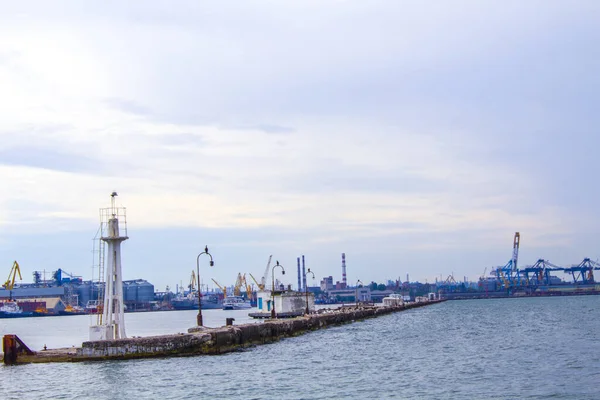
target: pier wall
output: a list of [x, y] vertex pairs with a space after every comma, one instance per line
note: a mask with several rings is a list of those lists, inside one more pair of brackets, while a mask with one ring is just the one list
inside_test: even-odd
[[236, 325], [217, 328], [194, 327], [186, 334], [180, 334], [148, 337], [137, 337], [122, 339], [84, 342], [80, 348], [45, 350], [28, 354], [19, 354], [15, 363], [71, 362], [116, 359], [127, 359], [159, 357], [220, 354], [238, 350], [245, 347], [273, 342], [283, 338], [299, 335], [309, 331], [352, 322], [437, 303], [442, 301], [432, 301], [421, 303], [414, 303], [396, 307], [345, 307], [334, 310], [323, 310], [319, 313], [291, 319], [267, 320], [263, 323]]

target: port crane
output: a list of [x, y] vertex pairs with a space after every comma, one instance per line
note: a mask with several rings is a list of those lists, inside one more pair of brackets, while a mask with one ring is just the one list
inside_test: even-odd
[[188, 287], [191, 293], [196, 287], [196, 275], [194, 270], [192, 270], [191, 274], [190, 283]]
[[261, 285], [259, 286], [261, 290], [264, 290], [266, 286], [268, 277], [269, 269], [271, 263], [272, 257], [272, 255], [270, 255], [268, 261], [265, 271], [261, 279]]
[[[519, 271], [525, 275], [525, 280], [527, 287], [533, 284], [538, 285], [546, 284], [550, 284], [550, 275], [551, 271], [555, 271], [564, 270], [564, 268], [555, 265], [544, 259], [538, 259], [534, 265], [525, 267], [525, 268]], [[530, 279], [530, 274], [533, 274], [531, 278]]]
[[502, 267], [497, 267], [495, 272], [497, 279], [502, 281], [506, 289], [510, 288], [513, 285], [521, 284], [521, 280], [518, 268], [518, 255], [520, 243], [520, 232], [515, 232], [513, 244], [513, 251], [512, 256], [508, 263]]
[[4, 284], [5, 289], [9, 290], [9, 301], [13, 300], [12, 299], [12, 290], [14, 286], [17, 274], [19, 276], [19, 280], [22, 280], [21, 271], [20, 272], [20, 267], [17, 261], [15, 260], [10, 271], [7, 281]]
[[252, 302], [253, 296], [253, 290], [252, 285], [247, 282], [245, 274], [244, 274], [243, 278], [245, 287], [246, 287], [246, 292], [248, 300], [251, 300]]
[[217, 287], [223, 291], [224, 297], [225, 299], [227, 296], [227, 288], [223, 286], [220, 285], [216, 280], [211, 278], [213, 282], [217, 285]]
[[572, 275], [574, 283], [580, 282], [585, 284], [594, 283], [594, 279], [593, 270], [600, 270], [600, 263], [594, 261], [589, 258], [585, 258], [580, 264], [566, 268], [564, 268], [564, 272]]
[[250, 276], [260, 290], [262, 290], [264, 289], [261, 289], [261, 285], [251, 273], [249, 273]]
[[241, 273], [238, 273], [234, 287], [234, 288], [233, 292], [234, 296], [240, 296], [241, 294], [241, 289], [244, 284], [245, 280]]

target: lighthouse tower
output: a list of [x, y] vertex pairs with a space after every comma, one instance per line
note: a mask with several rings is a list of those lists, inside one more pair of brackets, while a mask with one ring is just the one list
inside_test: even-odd
[[[113, 192], [111, 196], [111, 208], [100, 209], [101, 222], [100, 237], [99, 275], [101, 279], [104, 271], [104, 294], [97, 302], [103, 306], [99, 310], [97, 324], [90, 326], [90, 340], [108, 340], [126, 338], [124, 319], [123, 289], [121, 261], [121, 242], [127, 240], [125, 207], [116, 207], [115, 200], [117, 193]], [[121, 237], [120, 224], [125, 234]]]

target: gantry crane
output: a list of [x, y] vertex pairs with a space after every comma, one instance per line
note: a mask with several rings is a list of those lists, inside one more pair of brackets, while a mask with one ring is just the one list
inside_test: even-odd
[[19, 276], [19, 280], [22, 280], [22, 278], [19, 265], [17, 261], [15, 260], [10, 271], [7, 281], [4, 284], [5, 289], [9, 290], [9, 301], [13, 300], [12, 299], [12, 290], [14, 286], [17, 274]]
[[596, 269], [596, 270], [600, 269], [600, 264], [594, 261], [589, 258], [585, 258], [581, 263], [568, 268], [564, 268], [564, 272], [572, 275], [574, 283], [580, 283], [588, 284], [595, 283], [594, 279], [593, 270]]
[[223, 286], [222, 286], [215, 280], [211, 278], [213, 282], [217, 285], [217, 287], [223, 291], [224, 297], [225, 299], [227, 296], [227, 288]]

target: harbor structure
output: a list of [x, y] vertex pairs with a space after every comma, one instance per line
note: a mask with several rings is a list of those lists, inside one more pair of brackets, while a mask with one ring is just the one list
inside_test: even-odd
[[308, 303], [308, 308], [309, 312], [314, 312], [315, 308], [315, 297], [313, 293], [304, 293], [299, 291], [285, 290], [275, 290], [274, 292], [268, 291], [259, 291], [257, 294], [257, 313], [250, 314], [250, 316], [262, 318], [270, 317], [274, 306], [275, 315], [279, 318], [304, 315]]
[[[127, 337], [125, 328], [122, 271], [121, 260], [121, 243], [127, 239], [126, 216], [126, 208], [116, 206], [116, 200], [117, 192], [112, 192], [111, 197], [111, 207], [100, 209], [100, 226], [99, 277], [101, 280], [105, 269], [103, 299], [99, 299], [98, 304], [103, 304], [102, 310], [98, 310], [97, 323], [89, 327], [90, 340], [105, 340], [122, 339]], [[121, 234], [119, 218], [122, 218], [123, 236]], [[106, 258], [106, 266], [104, 261]]]
[[[72, 282], [55, 286], [60, 283], [52, 282], [51, 286], [41, 287], [33, 283], [22, 284], [12, 289], [12, 297], [24, 313], [19, 316], [40, 316], [88, 314], [96, 314], [98, 309], [98, 298], [102, 296], [99, 292], [104, 293], [104, 283], [95, 281], [86, 281], [82, 282]], [[155, 295], [154, 285], [142, 279], [136, 279], [123, 281], [123, 299], [126, 312], [145, 311], [152, 310]], [[9, 290], [0, 289], [0, 303], [9, 300]]]
[[285, 320], [270, 320], [260, 324], [246, 324], [216, 328], [196, 327], [188, 329], [188, 333], [147, 337], [138, 337], [84, 342], [81, 347], [76, 347], [57, 349], [46, 349], [39, 351], [33, 351], [14, 334], [8, 334], [3, 337], [4, 364], [98, 361], [126, 359], [219, 354], [235, 351], [245, 347], [274, 342], [282, 338], [296, 336], [310, 331], [353, 322], [385, 315], [392, 313], [439, 303], [444, 300], [434, 300], [387, 307], [366, 306], [360, 307], [345, 307]]

